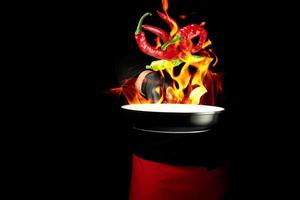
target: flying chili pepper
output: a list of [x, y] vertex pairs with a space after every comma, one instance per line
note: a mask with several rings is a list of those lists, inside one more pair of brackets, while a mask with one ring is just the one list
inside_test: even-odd
[[149, 25], [142, 25], [143, 29], [144, 29], [155, 34], [156, 35], [160, 38], [161, 38], [163, 42], [169, 42], [167, 41], [171, 40], [171, 38], [169, 34], [163, 30], [157, 27], [156, 27]]
[[168, 24], [171, 29], [173, 29], [174, 26], [178, 26], [175, 20], [173, 19], [167, 15], [159, 11], [157, 11], [157, 13], [161, 19], [162, 19]]
[[[197, 52], [202, 49], [202, 47], [205, 42], [207, 38], [207, 33], [205, 29], [201, 26], [196, 24], [190, 24], [180, 29], [173, 39], [162, 45], [161, 49], [167, 49], [168, 46], [175, 43], [175, 42], [179, 40], [176, 38], [180, 38], [180, 49], [184, 52], [191, 52], [192, 54]], [[194, 44], [193, 46], [192, 39], [198, 36], [199, 36], [199, 40], [195, 47]]]
[[[180, 45], [180, 48], [184, 51], [188, 51], [192, 53], [195, 53], [202, 49], [202, 47], [205, 42], [207, 38], [207, 33], [205, 29], [201, 26], [196, 24], [190, 24], [180, 29], [178, 33], [182, 38]], [[191, 40], [192, 39], [196, 37], [199, 36], [199, 38], [198, 43], [194, 46]]]
[[[188, 52], [195, 53], [199, 51], [201, 49], [207, 38], [207, 33], [205, 29], [200, 25], [194, 24], [190, 24], [180, 29], [177, 33], [172, 40], [170, 40], [162, 46], [163, 50], [167, 48], [169, 45], [173, 44], [178, 41], [178, 38], [181, 42], [180, 43], [180, 47], [183, 52]], [[169, 16], [164, 13], [157, 11], [157, 12], [161, 19], [162, 19], [169, 25], [171, 29], [175, 26], [177, 26], [177, 24], [174, 19], [170, 18]], [[194, 46], [191, 40], [199, 35], [199, 38], [198, 43]]]
[[154, 57], [158, 59], [162, 59], [171, 60], [178, 58], [179, 53], [177, 49], [178, 48], [174, 48], [173, 44], [169, 44], [173, 46], [171, 46], [163, 51], [164, 50], [157, 49], [149, 44], [147, 41], [145, 33], [143, 32], [142, 25], [143, 21], [147, 16], [152, 15], [151, 13], [147, 12], [140, 18], [137, 28], [135, 32], [135, 38], [139, 48], [140, 48], [141, 51], [150, 56]]

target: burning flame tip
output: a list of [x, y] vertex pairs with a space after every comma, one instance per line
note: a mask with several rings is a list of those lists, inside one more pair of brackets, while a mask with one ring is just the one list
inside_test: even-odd
[[169, 4], [168, 6], [168, 0], [162, 0], [162, 6], [164, 11], [167, 12], [168, 8]]

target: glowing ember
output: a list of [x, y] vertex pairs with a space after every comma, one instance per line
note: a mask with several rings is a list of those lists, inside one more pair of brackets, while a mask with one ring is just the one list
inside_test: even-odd
[[180, 15], [179, 18], [183, 20], [187, 18], [187, 16], [185, 15]]
[[[198, 24], [191, 24], [179, 29], [175, 20], [170, 17], [167, 12], [169, 5], [167, 0], [162, 0], [163, 12], [156, 11], [162, 20], [170, 26], [170, 33], [151, 25], [143, 24], [145, 18], [152, 15], [151, 13], [145, 13], [140, 20], [135, 33], [135, 38], [139, 48], [144, 53], [157, 59], [144, 68], [155, 73], [159, 80], [152, 81], [153, 87], [148, 93], [152, 94], [151, 98], [141, 89], [147, 77], [141, 73], [143, 76], [143, 80], [139, 77], [132, 78], [124, 81], [124, 84], [119, 88], [113, 90], [113, 92], [118, 92], [123, 94], [126, 98], [129, 104], [143, 104], [152, 103], [175, 104], [198, 104], [215, 105], [217, 96], [222, 92], [221, 75], [212, 71], [218, 60], [211, 47], [211, 42], [207, 37], [207, 33], [204, 27], [205, 21]], [[151, 46], [147, 41], [144, 30], [148, 31], [156, 35], [156, 46]], [[193, 42], [195, 38], [198, 42]]]

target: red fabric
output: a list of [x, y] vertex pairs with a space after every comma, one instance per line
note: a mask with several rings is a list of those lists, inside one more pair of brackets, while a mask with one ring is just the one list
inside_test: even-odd
[[145, 160], [133, 154], [131, 183], [130, 196], [130, 200], [220, 200], [224, 194], [225, 188], [226, 170], [222, 167], [210, 170], [205, 167], [185, 167], [166, 164]]

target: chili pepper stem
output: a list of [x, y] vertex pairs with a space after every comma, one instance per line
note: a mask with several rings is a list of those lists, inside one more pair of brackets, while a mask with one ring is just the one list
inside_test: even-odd
[[142, 29], [143, 20], [148, 16], [149, 16], [153, 15], [149, 12], [146, 13], [140, 18], [137, 28], [135, 32], [135, 34], [138, 34], [144, 31]]
[[167, 47], [172, 44], [176, 43], [177, 41], [181, 41], [182, 39], [183, 38], [179, 35], [176, 35], [173, 39], [163, 44], [161, 48], [162, 50], [166, 50]]

